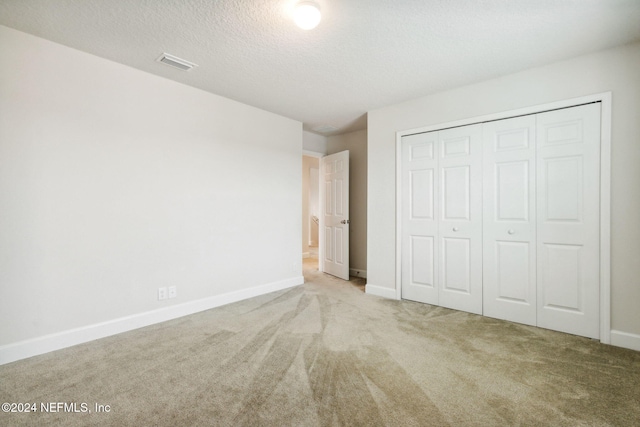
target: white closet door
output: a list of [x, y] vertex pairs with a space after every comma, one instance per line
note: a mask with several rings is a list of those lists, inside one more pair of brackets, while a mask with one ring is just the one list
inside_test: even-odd
[[402, 298], [430, 304], [438, 304], [437, 271], [438, 262], [436, 241], [437, 233], [436, 210], [435, 204], [437, 199], [437, 132], [432, 132], [402, 137], [402, 260], [402, 282], [401, 286]]
[[537, 211], [538, 303], [537, 324], [542, 327], [593, 338], [599, 338], [599, 194], [600, 104], [591, 104], [583, 106], [537, 114]]
[[484, 151], [483, 180], [484, 207], [483, 214], [483, 315], [536, 326], [536, 212], [535, 208], [536, 182], [535, 160], [536, 156], [535, 115], [520, 117], [485, 123], [483, 127], [483, 147]]
[[482, 315], [482, 125], [478, 124], [449, 129], [438, 132], [439, 152], [439, 191], [438, 222], [439, 270], [438, 274], [439, 294], [439, 305], [446, 307]]

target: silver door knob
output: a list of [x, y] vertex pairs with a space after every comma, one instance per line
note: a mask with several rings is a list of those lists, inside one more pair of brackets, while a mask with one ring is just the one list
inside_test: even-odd
[[453, 226], [452, 231], [457, 232], [459, 230], [458, 227], [454, 227]]
[[343, 220], [342, 219], [341, 224], [349, 224], [350, 222], [350, 220]]
[[515, 231], [511, 229], [510, 229], [506, 232], [511, 235], [515, 233]]

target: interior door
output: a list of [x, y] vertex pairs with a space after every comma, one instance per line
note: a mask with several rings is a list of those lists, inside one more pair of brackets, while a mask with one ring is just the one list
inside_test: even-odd
[[438, 266], [437, 245], [437, 236], [438, 230], [435, 205], [437, 200], [438, 180], [437, 162], [438, 144], [438, 131], [405, 136], [401, 139], [402, 167], [402, 196], [402, 257], [401, 292], [402, 298], [430, 304], [438, 304], [437, 270]]
[[322, 181], [320, 195], [322, 209], [320, 241], [320, 270], [345, 280], [349, 280], [349, 150], [320, 158]]
[[600, 137], [600, 103], [537, 114], [537, 230], [538, 283], [537, 306], [538, 326], [593, 338], [599, 338], [599, 260]]
[[531, 325], [536, 325], [536, 188], [536, 142], [535, 137], [536, 115], [529, 115], [485, 123], [483, 127], [483, 176], [484, 194], [483, 214], [483, 315]]
[[439, 295], [439, 305], [446, 307], [478, 314], [482, 313], [482, 124], [478, 124], [438, 131], [439, 166], [438, 229], [439, 261], [438, 273]]

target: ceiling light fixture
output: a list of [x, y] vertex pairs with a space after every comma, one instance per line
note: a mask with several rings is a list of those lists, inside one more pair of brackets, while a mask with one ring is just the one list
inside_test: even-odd
[[293, 13], [294, 20], [297, 25], [301, 28], [305, 30], [309, 30], [315, 28], [319, 23], [321, 19], [321, 15], [319, 6], [315, 2], [311, 1], [300, 1], [295, 7]]

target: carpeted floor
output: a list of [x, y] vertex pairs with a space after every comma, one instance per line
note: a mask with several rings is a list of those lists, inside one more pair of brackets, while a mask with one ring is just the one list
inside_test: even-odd
[[[306, 285], [290, 289], [0, 367], [0, 402], [37, 403], [38, 413], [0, 413], [0, 426], [88, 425], [139, 426], [329, 426], [338, 425], [365, 426], [640, 426], [640, 353], [603, 345], [587, 339], [412, 302], [387, 300], [365, 295], [361, 278], [348, 283], [316, 272], [308, 260], [305, 264]], [[40, 403], [44, 403], [63, 412], [42, 413]], [[66, 402], [74, 413], [49, 403]], [[96, 404], [109, 405], [109, 412], [96, 412]]]

